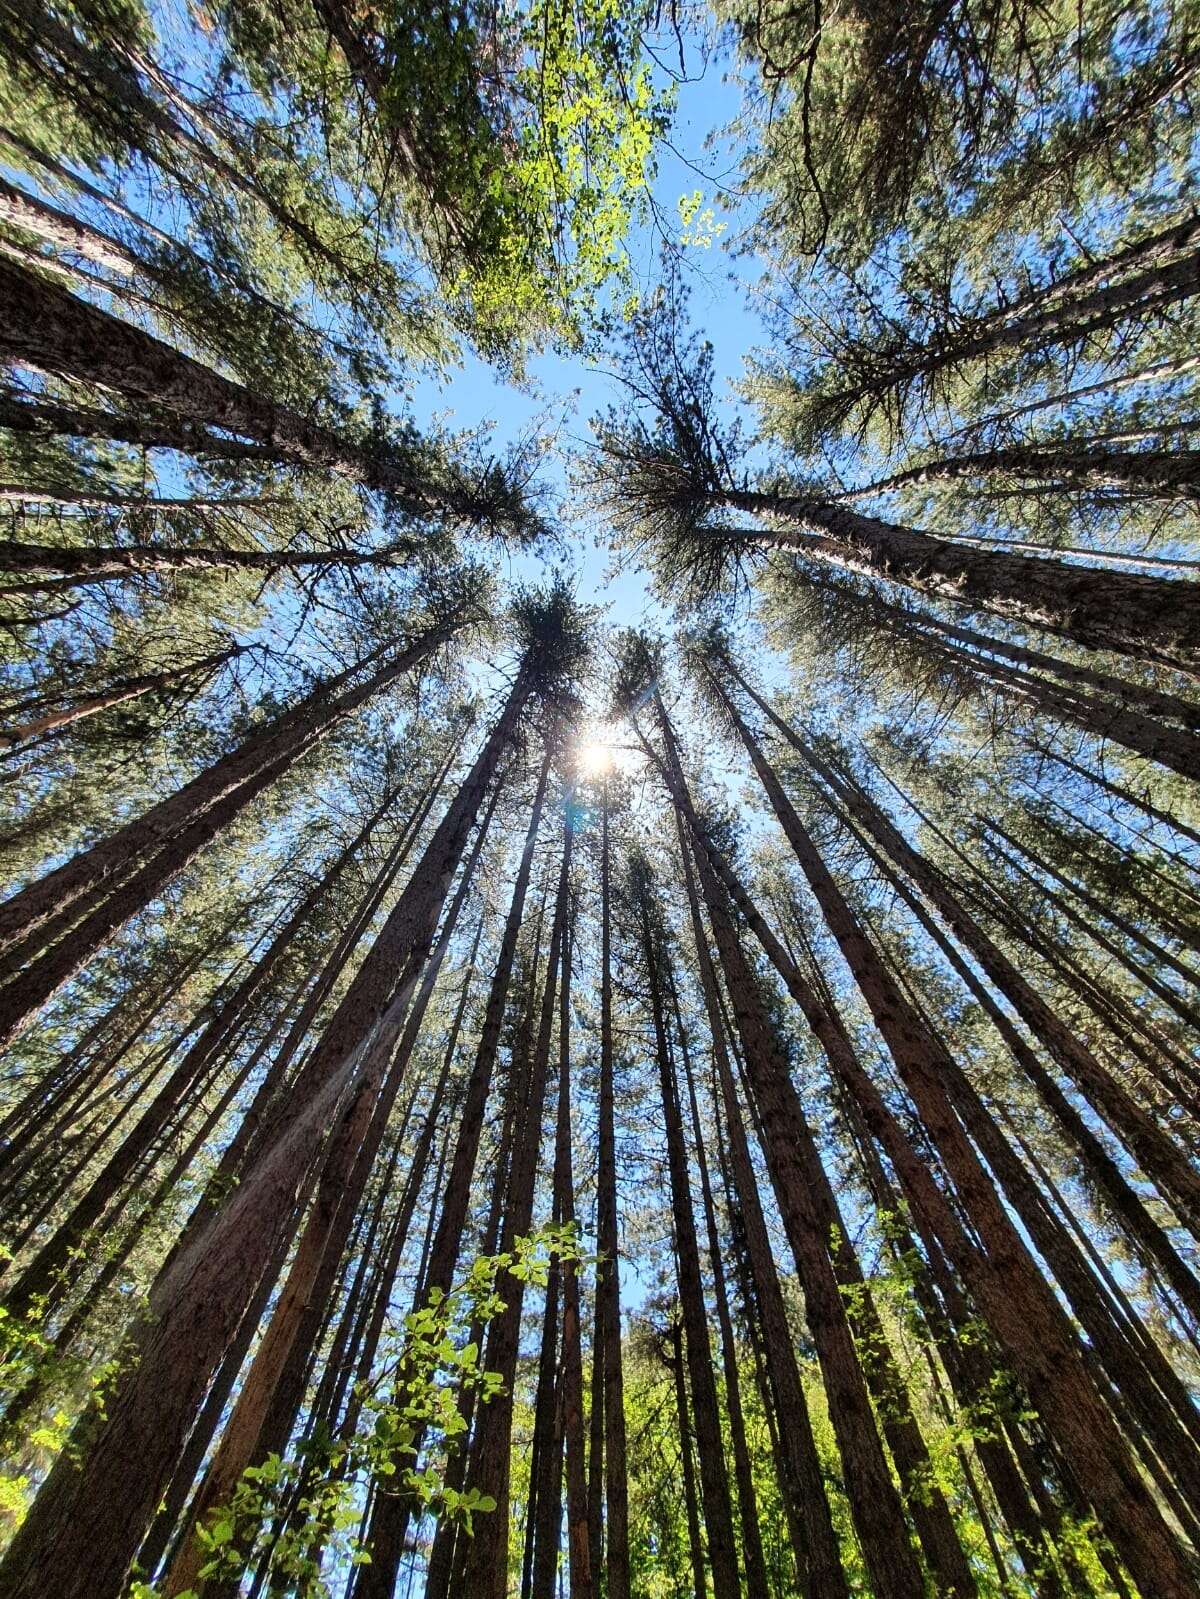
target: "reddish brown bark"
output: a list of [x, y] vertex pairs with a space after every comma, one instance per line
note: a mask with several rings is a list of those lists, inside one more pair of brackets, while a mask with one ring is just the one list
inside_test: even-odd
[[407, 972], [406, 988], [420, 974], [434, 938], [437, 918], [482, 801], [531, 689], [523, 672], [473, 767], [430, 842], [423, 862], [402, 895], [362, 972], [351, 1020], [339, 1006], [313, 1059], [321, 1073], [273, 1143], [193, 1247], [180, 1253], [159, 1286], [138, 1339], [138, 1361], [108, 1405], [107, 1419], [81, 1459], [68, 1449], [50, 1475], [4, 1562], [2, 1579], [14, 1599], [43, 1594], [49, 1585], [63, 1599], [117, 1599], [139, 1543], [186, 1441], [187, 1432], [209, 1382], [239, 1325], [243, 1309], [311, 1187], [314, 1164], [333, 1127], [351, 1121], [371, 1074], [370, 1049], [399, 973]]

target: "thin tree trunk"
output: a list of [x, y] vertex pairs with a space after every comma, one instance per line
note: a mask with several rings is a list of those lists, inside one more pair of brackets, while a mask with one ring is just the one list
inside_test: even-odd
[[[32, 963], [12, 976], [0, 994], [0, 1037], [10, 1040], [95, 951], [148, 902], [235, 816], [355, 709], [421, 661], [450, 636], [452, 628], [441, 626], [422, 636], [357, 685], [340, 693], [330, 693], [342, 680], [334, 679], [167, 799], [0, 905], [0, 936], [6, 941], [8, 967], [37, 954]], [[47, 948], [55, 935], [62, 934], [59, 943]], [[74, 926], [80, 912], [91, 912]]]
[[883, 395], [901, 385], [1006, 350], [1035, 346], [1040, 350], [1083, 341], [1090, 335], [1109, 331], [1128, 318], [1158, 313], [1195, 293], [1199, 279], [1195, 249], [1198, 225], [1189, 217], [1098, 261], [1093, 261], [1044, 288], [1032, 289], [1020, 299], [969, 319], [963, 331], [900, 351], [880, 374], [838, 391], [833, 403], [843, 415], [860, 400]]
[[120, 416], [90, 408], [39, 399], [18, 398], [11, 394], [0, 394], [0, 427], [40, 437], [61, 435], [87, 439], [111, 440], [146, 449], [161, 448], [202, 459], [211, 458], [275, 465], [278, 456], [271, 446], [228, 437], [177, 417], [148, 415], [149, 407], [139, 406], [137, 415]]
[[[591, 1599], [595, 1581], [590, 1562], [590, 1530], [584, 1441], [583, 1382], [580, 1290], [577, 1261], [569, 1258], [561, 1263], [563, 1301], [562, 1334], [561, 1409], [566, 1461], [566, 1493], [570, 1599]], [[571, 1061], [571, 922], [568, 916], [564, 939], [559, 1001], [559, 1099], [554, 1180], [558, 1198], [558, 1219], [561, 1225], [576, 1227], [575, 1194], [572, 1155], [572, 1125], [570, 1091]]]
[[[929, 898], [950, 928], [1038, 1038], [1042, 1040], [1093, 1105], [1119, 1133], [1141, 1165], [1180, 1210], [1181, 1218], [1194, 1226], [1200, 1224], [1200, 1179], [1167, 1135], [1125, 1093], [1001, 951], [966, 914], [935, 869], [922, 859], [860, 790], [851, 791], [795, 732], [772, 712], [765, 702], [748, 690], [787, 741], [844, 800], [853, 815]], [[795, 815], [784, 799], [785, 812]]]
[[4, 1297], [10, 1315], [21, 1316], [36, 1297], [52, 1305], [68, 1285], [61, 1276], [72, 1254], [192, 1088], [211, 1058], [242, 1020], [320, 902], [331, 892], [347, 866], [378, 824], [392, 799], [390, 793], [355, 837], [341, 850], [318, 883], [303, 898], [267, 949], [192, 1044], [117, 1151]]
[[[413, 1300], [422, 1305], [433, 1291], [450, 1292], [465, 1233], [470, 1195], [493, 1073], [495, 1069], [548, 779], [551, 757], [547, 749], [541, 764], [532, 809], [489, 993], [476, 1054], [459, 1113], [455, 1149], [427, 1264]], [[352, 1589], [353, 1599], [392, 1599], [412, 1510], [411, 1497], [403, 1493], [377, 1491], [371, 1506], [368, 1539], [372, 1552], [371, 1564], [358, 1568]], [[423, 1429], [415, 1430], [412, 1445], [419, 1449], [423, 1440]]]
[[1200, 500], [1200, 451], [1120, 451], [1078, 444], [1050, 447], [1014, 446], [931, 460], [839, 496], [845, 500], [890, 492], [899, 488], [954, 481], [992, 474], [1073, 488], [1127, 490], [1141, 497], [1188, 501]]
[[730, 1150], [730, 1164], [742, 1220], [767, 1369], [774, 1399], [782, 1462], [781, 1487], [787, 1505], [798, 1578], [803, 1591], [813, 1599], [846, 1599], [848, 1588], [824, 1484], [775, 1263], [725, 1041], [725, 1030], [714, 967], [701, 917], [690, 852], [684, 833], [684, 810], [680, 806], [676, 817], [694, 948], [700, 974]]
[[601, 827], [601, 936], [599, 1100], [597, 1202], [598, 1261], [596, 1271], [596, 1333], [601, 1339], [603, 1372], [605, 1527], [605, 1599], [630, 1599], [628, 1476], [619, 1273], [620, 1246], [617, 1196], [614, 1060], [612, 1011], [610, 788], [607, 775], [603, 785]]
[[[907, 610], [874, 595], [862, 608], [872, 620], [879, 618], [902, 633], [920, 639], [929, 632], [938, 639], [966, 647], [971, 653], [949, 652], [949, 659], [960, 658], [975, 670], [979, 668], [978, 654], [991, 654], [1023, 670], [1010, 681], [1030, 685], [1029, 692], [1034, 695], [1038, 680], [1029, 674], [1040, 672], [1072, 688], [1099, 693], [1116, 702], [1112, 714], [1137, 713], [1160, 721], [1177, 722], [1194, 731], [1200, 728], [1200, 707], [1176, 694], [1019, 644], [926, 613]], [[857, 605], [858, 598], [838, 592], [838, 602]], [[1102, 703], [1089, 698], [1081, 702], [1086, 706]]]
[[[0, 741], [12, 747], [33, 739], [44, 740], [46, 734], [63, 732], [68, 727], [132, 699], [162, 690], [171, 690], [194, 679], [193, 694], [198, 693], [208, 677], [243, 650], [238, 645], [177, 667], [117, 681], [101, 692], [82, 696], [56, 709], [41, 709], [40, 713], [21, 723], [7, 726], [0, 734]], [[9, 709], [5, 716], [39, 708], [34, 703]], [[39, 704], [44, 707], [48, 701], [43, 699]]]
[[684, 1333], [681, 1324], [675, 1322], [667, 1335], [672, 1352], [668, 1365], [672, 1371], [674, 1382], [689, 1553], [694, 1599], [705, 1599], [708, 1593], [701, 1533], [687, 1389], [684, 1349]]
[[707, 1159], [704, 1146], [690, 1053], [673, 973], [670, 985], [675, 1030], [684, 1069], [700, 1187], [719, 1336], [739, 1511], [739, 1528], [747, 1599], [769, 1599], [769, 1588], [750, 1453], [747, 1440], [738, 1369], [738, 1361]]
[[733, 1519], [709, 1333], [676, 1073], [666, 1027], [666, 1003], [670, 985], [670, 961], [660, 929], [654, 925], [650, 908], [651, 883], [648, 878], [635, 886], [635, 909], [639, 925], [642, 963], [647, 980], [665, 1126], [679, 1293], [696, 1439], [708, 1563], [716, 1599], [738, 1599], [739, 1587]]
[[1103, 1195], [1147, 1266], [1157, 1266], [1193, 1319], [1200, 1323], [1200, 1286], [1162, 1227], [1154, 1220], [1105, 1147], [1001, 1008], [904, 882], [864, 840], [863, 847], [886, 880], [894, 887], [977, 1001], [1077, 1151], [1090, 1182]]
[[[901, 1501], [892, 1481], [828, 1249], [829, 1232], [810, 1187], [814, 1173], [800, 1152], [808, 1137], [797, 1098], [725, 902], [704, 856], [697, 854], [697, 868], [766, 1141], [765, 1152], [781, 1215], [803, 1288], [808, 1324], [816, 1347], [843, 1466], [843, 1478], [864, 1558], [879, 1599], [900, 1598], [920, 1591], [923, 1580], [910, 1540]], [[691, 819], [693, 814], [666, 709], [656, 695], [652, 706], [667, 749], [665, 772], [676, 804]]]
[[[466, 1477], [469, 1486], [494, 1499], [497, 1509], [477, 1520], [473, 1537], [466, 1541], [463, 1589], [481, 1599], [504, 1599], [507, 1582], [513, 1385], [517, 1363], [524, 1284], [506, 1275], [496, 1286], [506, 1305], [489, 1326], [485, 1368], [500, 1374], [502, 1391], [480, 1410]], [[564, 818], [564, 845], [537, 1039], [534, 1051], [527, 1094], [514, 1147], [501, 1241], [502, 1252], [511, 1251], [515, 1238], [528, 1234], [533, 1212], [535, 1180], [541, 1146], [556, 985], [563, 954], [573, 837], [569, 809]]]

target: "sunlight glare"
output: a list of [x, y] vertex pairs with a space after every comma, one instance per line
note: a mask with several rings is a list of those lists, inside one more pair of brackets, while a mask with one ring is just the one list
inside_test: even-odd
[[588, 740], [579, 746], [577, 754], [577, 763], [580, 774], [586, 778], [595, 778], [603, 776], [611, 770], [613, 765], [613, 757], [611, 749], [606, 742]]

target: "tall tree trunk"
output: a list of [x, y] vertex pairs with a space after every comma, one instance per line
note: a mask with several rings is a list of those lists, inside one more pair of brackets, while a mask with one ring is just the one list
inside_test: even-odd
[[[510, 1455], [514, 1381], [517, 1365], [524, 1284], [507, 1274], [497, 1286], [506, 1306], [490, 1324], [485, 1361], [486, 1369], [500, 1374], [501, 1392], [480, 1410], [468, 1466], [467, 1485], [495, 1499], [496, 1509], [476, 1522], [474, 1536], [467, 1541], [463, 1571], [463, 1589], [481, 1599], [504, 1599], [507, 1582], [507, 1554], [509, 1533]], [[528, 1234], [533, 1212], [535, 1182], [541, 1144], [551, 1042], [555, 1013], [555, 995], [564, 946], [573, 834], [569, 809], [564, 816], [564, 846], [538, 1031], [527, 1092], [514, 1145], [501, 1242], [502, 1252], [511, 1251], [515, 1238]]]
[[[300, 1368], [311, 1353], [300, 1338], [307, 1315], [310, 1339], [316, 1336], [350, 1233], [443, 961], [467, 895], [499, 794], [495, 788], [462, 873], [459, 885], [408, 1016], [398, 1015], [391, 1029], [381, 1030], [371, 1049], [371, 1062], [351, 1114], [342, 1118], [324, 1156], [315, 1198], [277, 1304], [223, 1433], [219, 1448], [190, 1515], [195, 1525], [228, 1500], [245, 1469], [266, 1453], [283, 1449], [293, 1419], [294, 1405], [277, 1405], [278, 1392], [289, 1393], [297, 1406], [302, 1392]], [[170, 1599], [195, 1585], [205, 1556], [195, 1539], [180, 1552], [167, 1577], [163, 1595]], [[424, 1167], [432, 1140], [433, 1124], [429, 1122], [416, 1156]]]
[[147, 449], [161, 448], [203, 459], [256, 462], [268, 467], [277, 463], [277, 453], [269, 446], [230, 437], [168, 414], [155, 415], [151, 407], [137, 406], [137, 414], [122, 416], [82, 406], [40, 399], [31, 400], [0, 392], [0, 427], [37, 437], [67, 436], [76, 438], [109, 440]]
[[738, 1599], [739, 1587], [733, 1519], [709, 1333], [677, 1081], [666, 1025], [666, 1005], [670, 982], [670, 959], [661, 929], [655, 925], [650, 907], [651, 884], [648, 878], [634, 887], [635, 912], [638, 918], [642, 965], [647, 981], [665, 1127], [680, 1302], [697, 1447], [708, 1565], [716, 1599]]
[[602, 799], [601, 832], [601, 937], [597, 1208], [598, 1260], [596, 1270], [596, 1332], [601, 1341], [603, 1376], [605, 1524], [605, 1592], [608, 1599], [630, 1599], [628, 1476], [619, 1273], [620, 1244], [618, 1220], [613, 1029], [612, 1018], [610, 783], [605, 776]]
[[1193, 671], [1200, 667], [1200, 584], [1130, 572], [1114, 572], [1057, 560], [957, 544], [921, 530], [872, 517], [832, 502], [812, 498], [730, 490], [720, 496], [728, 506], [777, 521], [770, 531], [742, 530], [740, 540], [786, 549], [875, 579], [880, 577], [967, 608], [987, 612], [1066, 637], [1083, 646]]
[[452, 634], [453, 628], [443, 624], [419, 638], [354, 687], [334, 693], [349, 673], [331, 681], [164, 801], [0, 905], [0, 936], [5, 940], [7, 967], [37, 957], [11, 977], [0, 993], [0, 1038], [11, 1040], [58, 988], [119, 928], [150, 901], [220, 829], [360, 705], [424, 659]]
[[47, 696], [9, 708], [4, 712], [5, 720], [14, 715], [26, 714], [27, 720], [5, 726], [0, 741], [11, 747], [36, 739], [43, 742], [48, 734], [60, 734], [77, 723], [130, 700], [151, 693], [176, 690], [187, 684], [194, 696], [220, 667], [242, 652], [243, 646], [235, 646], [179, 666], [114, 682], [106, 689], [97, 693], [81, 695], [68, 704], [62, 704], [62, 696]]
[[[703, 854], [695, 859], [766, 1142], [764, 1152], [804, 1294], [807, 1321], [817, 1352], [842, 1462], [844, 1483], [867, 1568], [880, 1599], [918, 1593], [924, 1580], [910, 1541], [901, 1500], [892, 1481], [829, 1252], [829, 1232], [810, 1187], [814, 1172], [800, 1154], [809, 1137], [785, 1060], [781, 1056], [752, 973], [738, 939], [728, 907]], [[666, 746], [666, 775], [676, 804], [691, 820], [692, 812], [672, 728], [661, 700], [656, 695], [652, 706]]]
[[[1028, 686], [1031, 695], [1037, 694], [1035, 673], [1042, 673], [1071, 688], [1095, 692], [1115, 702], [1114, 728], [1121, 725], [1116, 712], [1138, 713], [1161, 722], [1177, 722], [1194, 731], [1200, 730], [1200, 707], [1181, 696], [1141, 682], [975, 630], [963, 624], [952, 623], [930, 613], [907, 610], [874, 594], [868, 601], [830, 586], [839, 603], [859, 608], [870, 621], [880, 620], [903, 634], [921, 640], [928, 634], [950, 645], [963, 645], [965, 650], [948, 652], [947, 659], [958, 659], [975, 669], [980, 669], [979, 655], [992, 655], [1022, 670], [1010, 680]], [[1093, 726], [1104, 714], [1098, 701], [1086, 698], [1081, 705], [1098, 707]], [[1143, 728], [1143, 742], [1150, 737], [1153, 722]]]
[[[577, 1261], [569, 1258], [561, 1263], [563, 1295], [561, 1397], [562, 1428], [565, 1444], [567, 1521], [570, 1599], [591, 1599], [595, 1581], [590, 1562], [591, 1547], [585, 1455], [580, 1287]], [[569, 915], [564, 935], [559, 1021], [559, 1099], [554, 1179], [559, 1223], [577, 1229], [572, 1152], [573, 1133], [570, 1094], [571, 1060], [571, 921]]]
[[[544, 896], [535, 921], [529, 964], [523, 985], [523, 997], [517, 996], [513, 1014], [518, 1030], [510, 1060], [497, 1149], [491, 1172], [491, 1200], [481, 1233], [480, 1252], [485, 1256], [495, 1255], [499, 1247], [518, 1116], [525, 1102], [533, 1051], [533, 1035], [539, 1000], [538, 984], [542, 947], [545, 901]], [[453, 1517], [438, 1519], [426, 1575], [426, 1599], [448, 1599], [453, 1579], [461, 1577], [466, 1535]], [[446, 1485], [458, 1492], [464, 1488], [470, 1460], [468, 1449], [462, 1447], [450, 1454], [446, 1467]], [[460, 1386], [458, 1409], [466, 1428], [470, 1428], [477, 1408], [475, 1387]], [[471, 1327], [469, 1341], [480, 1345], [486, 1328], [478, 1321]]]
[[379, 821], [394, 797], [390, 794], [337, 856], [318, 883], [305, 895], [267, 949], [192, 1044], [126, 1138], [48, 1241], [43, 1245], [4, 1298], [9, 1315], [22, 1316], [36, 1297], [52, 1305], [67, 1287], [62, 1270], [86, 1233], [98, 1220], [153, 1141], [179, 1107], [221, 1045], [240, 1024], [280, 961], [288, 954], [298, 931], [305, 925], [319, 903], [326, 898]]
[[138, 1337], [137, 1364], [109, 1401], [105, 1420], [90, 1414], [79, 1429], [89, 1448], [64, 1450], [0, 1567], [0, 1582], [15, 1599], [32, 1599], [50, 1587], [63, 1599], [120, 1599], [129, 1565], [185, 1442], [189, 1425], [241, 1318], [241, 1312], [311, 1186], [313, 1166], [331, 1128], [354, 1115], [356, 1100], [371, 1071], [371, 1046], [386, 1029], [388, 1004], [398, 973], [408, 973], [393, 1009], [401, 1007], [432, 946], [439, 914], [478, 812], [531, 691], [529, 676], [521, 669], [502, 712], [367, 960], [330, 1023], [312, 1059], [311, 1092], [300, 1099], [290, 1119], [221, 1212], [161, 1280]]
[[222, 375], [143, 330], [74, 295], [36, 273], [0, 257], [0, 353], [8, 360], [52, 375], [100, 385], [134, 402], [160, 406], [191, 426], [220, 428], [268, 448], [277, 462], [325, 469], [394, 496], [410, 515], [441, 513], [471, 518], [479, 511], [466, 487], [446, 488], [421, 479], [402, 451], [371, 450], [327, 427]]
[[[756, 695], [751, 694], [787, 741], [845, 802], [851, 813], [931, 901], [952, 931], [1035, 1034], [1060, 1063], [1085, 1096], [1118, 1132], [1138, 1161], [1193, 1228], [1200, 1224], [1200, 1179], [1170, 1139], [1144, 1110], [1137, 1106], [1010, 961], [965, 912], [936, 870], [920, 857], [860, 789], [851, 790], [812, 749]], [[784, 798], [785, 813], [794, 814]]]
[[1145, 1264], [1157, 1268], [1195, 1320], [1200, 1321], [1200, 1286], [1160, 1225], [1154, 1220], [1108, 1151], [989, 992], [895, 870], [864, 840], [862, 845], [885, 879], [892, 885], [983, 1009], [1077, 1151], [1090, 1181], [1111, 1206], [1112, 1212], [1137, 1248]]
[[891, 358], [879, 375], [839, 390], [832, 402], [843, 415], [860, 400], [883, 394], [910, 382], [1001, 351], [1035, 346], [1039, 350], [1082, 341], [1090, 335], [1111, 330], [1125, 319], [1157, 313], [1195, 293], [1198, 280], [1196, 253], [1197, 227], [1191, 216], [1062, 277], [1050, 286], [1032, 289], [1017, 300], [965, 319], [961, 330], [923, 345], [912, 344]]
[[[449, 1293], [461, 1250], [484, 1119], [497, 1057], [550, 769], [549, 749], [543, 755], [529, 822], [485, 1010], [478, 1046], [459, 1113], [455, 1149], [426, 1267], [414, 1296], [419, 1306], [435, 1291]], [[353, 1599], [392, 1599], [413, 1506], [409, 1495], [393, 1492], [376, 1492], [372, 1502], [368, 1538], [372, 1553], [371, 1564], [358, 1568], [352, 1589]], [[411, 1443], [419, 1450], [424, 1433], [418, 1428]]]
[[[54, 591], [113, 582], [144, 575], [180, 575], [224, 569], [268, 574], [296, 570], [401, 565], [419, 553], [419, 541], [401, 538], [374, 550], [337, 549], [319, 550], [250, 550], [215, 547], [173, 547], [151, 544], [116, 546], [57, 546], [33, 544], [14, 540], [0, 540], [0, 572], [33, 575], [33, 580], [16, 586], [0, 583], [0, 595], [38, 591]], [[198, 501], [148, 502], [183, 509], [197, 506]], [[63, 575], [43, 582], [41, 575], [49, 572]]]
[[782, 1461], [781, 1488], [787, 1505], [799, 1583], [810, 1599], [846, 1599], [848, 1589], [795, 1354], [793, 1342], [729, 1059], [715, 971], [701, 916], [690, 852], [684, 832], [684, 810], [679, 806], [676, 817], [694, 947], [703, 990], [730, 1151], [730, 1166], [741, 1215], [768, 1376], [774, 1399]]
[[913, 1012], [886, 966], [863, 934], [749, 730], [725, 695], [729, 712], [774, 809], [869, 1008], [985, 1249], [977, 1253], [947, 1216], [943, 1197], [925, 1183], [921, 1204], [941, 1211], [939, 1232], [960, 1271], [969, 1271], [983, 1310], [1013, 1360], [1018, 1375], [1053, 1436], [1072, 1461], [1082, 1487], [1107, 1534], [1136, 1581], [1163, 1594], [1184, 1596], [1193, 1584], [1185, 1560], [1137, 1470], [1111, 1414], [1092, 1383], [1077, 1340], [1054, 1296], [1037, 1271], [950, 1104], [942, 1075], [943, 1049]]
[[686, 1082], [715, 1303], [739, 1513], [739, 1529], [747, 1599], [769, 1599], [769, 1587], [759, 1519], [759, 1511], [743, 1411], [736, 1344], [729, 1304], [723, 1260], [690, 1054], [676, 985], [671, 974], [671, 993], [674, 1024]]
[[673, 1375], [689, 1554], [694, 1599], [705, 1599], [708, 1593], [700, 1521], [686, 1377], [686, 1366], [684, 1350], [684, 1333], [681, 1323], [675, 1322], [666, 1334], [672, 1353], [667, 1363]]
[[907, 469], [840, 496], [847, 499], [890, 492], [898, 488], [962, 480], [990, 474], [1077, 489], [1118, 490], [1144, 498], [1190, 501], [1200, 500], [1200, 451], [1123, 451], [1072, 443], [1047, 447], [1018, 445], [935, 459]]

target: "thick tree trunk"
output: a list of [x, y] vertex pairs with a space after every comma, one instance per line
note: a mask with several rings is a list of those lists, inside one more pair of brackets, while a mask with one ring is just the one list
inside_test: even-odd
[[393, 496], [410, 515], [441, 513], [473, 518], [478, 511], [466, 489], [449, 489], [421, 479], [400, 451], [372, 450], [278, 402], [258, 394], [179, 351], [149, 333], [106, 312], [37, 274], [0, 257], [0, 356], [49, 375], [98, 384], [134, 402], [161, 407], [191, 427], [220, 428], [269, 450], [279, 463], [322, 468]]
[[[783, 737], [841, 797], [853, 815], [935, 906], [949, 927], [1034, 1033], [1061, 1064], [1085, 1096], [1118, 1132], [1142, 1167], [1179, 1209], [1181, 1218], [1194, 1227], [1200, 1224], [1200, 1179], [1174, 1143], [1144, 1110], [1137, 1106], [1010, 961], [966, 913], [934, 867], [922, 859], [860, 790], [852, 791], [782, 719], [777, 718], [765, 701], [748, 689]], [[785, 810], [795, 816], [784, 799]]]
[[1134, 573], [1114, 572], [1006, 551], [964, 546], [917, 529], [862, 514], [835, 503], [805, 497], [729, 491], [721, 497], [730, 507], [775, 520], [779, 525], [766, 532], [742, 531], [744, 540], [787, 549], [871, 577], [879, 577], [968, 608], [985, 611], [1068, 638], [1087, 648], [1108, 651], [1192, 671], [1200, 667], [1200, 584]]
[[862, 932], [749, 731], [726, 696], [725, 702], [780, 822], [920, 1114], [985, 1249], [976, 1252], [947, 1217], [944, 1198], [923, 1181], [922, 1205], [941, 1212], [939, 1231], [959, 1270], [971, 1274], [982, 1308], [1014, 1362], [1017, 1372], [1052, 1434], [1071, 1459], [1082, 1488], [1135, 1580], [1162, 1594], [1185, 1596], [1193, 1585], [1184, 1557], [1138, 1472], [1110, 1412], [1093, 1385], [1076, 1338], [1053, 1295], [1030, 1258], [950, 1104], [941, 1067], [945, 1053], [906, 1002], [892, 976]]
[[[500, 791], [495, 786], [436, 946], [429, 959], [409, 1015], [401, 1016], [371, 1044], [371, 1064], [352, 1110], [337, 1127], [326, 1152], [314, 1202], [295, 1252], [288, 1277], [222, 1436], [221, 1443], [191, 1513], [192, 1524], [200, 1524], [211, 1511], [228, 1500], [247, 1466], [285, 1445], [294, 1406], [289, 1402], [272, 1418], [272, 1409], [280, 1388], [298, 1403], [303, 1392], [299, 1369], [312, 1352], [297, 1342], [307, 1315], [310, 1335], [315, 1337], [398, 1093], [474, 873]], [[205, 1554], [194, 1541], [180, 1552], [168, 1575], [163, 1599], [169, 1599], [196, 1585]], [[431, 1121], [414, 1157], [424, 1166], [433, 1137]], [[293, 1381], [288, 1384], [289, 1364], [293, 1369]]]
[[[33, 581], [15, 585], [0, 584], [0, 595], [101, 584], [146, 575], [179, 575], [223, 569], [253, 571], [268, 574], [297, 570], [402, 565], [419, 553], [419, 541], [404, 538], [370, 552], [348, 549], [310, 550], [252, 550], [194, 547], [172, 547], [149, 544], [121, 546], [54, 546], [0, 539], [0, 571], [33, 576]], [[198, 502], [185, 500], [172, 502], [136, 502], [153, 509], [157, 503], [183, 509], [196, 506]], [[43, 573], [60, 573], [62, 577], [40, 582]]]
[[14, 1599], [31, 1599], [50, 1588], [62, 1599], [119, 1599], [140, 1540], [184, 1446], [191, 1420], [265, 1268], [311, 1187], [313, 1167], [332, 1127], [350, 1117], [371, 1071], [371, 1046], [386, 1030], [389, 1001], [398, 973], [409, 973], [391, 1010], [402, 1009], [432, 945], [438, 916], [481, 804], [531, 691], [522, 670], [503, 711], [357, 978], [314, 1054], [310, 1091], [224, 1209], [161, 1280], [138, 1339], [138, 1361], [107, 1406], [107, 1417], [85, 1455], [64, 1451], [0, 1568], [0, 1583]]

